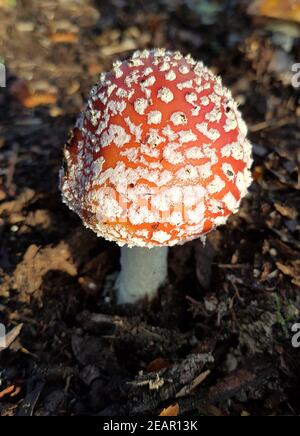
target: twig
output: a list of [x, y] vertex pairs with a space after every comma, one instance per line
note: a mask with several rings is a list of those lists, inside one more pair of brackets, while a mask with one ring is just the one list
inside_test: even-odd
[[15, 340], [19, 335], [23, 326], [23, 324], [18, 324], [18, 325], [8, 332], [5, 337], [4, 342], [4, 347], [0, 347], [0, 352], [4, 350], [5, 349], [9, 348], [9, 347]]
[[289, 117], [283, 117], [285, 118], [277, 119], [273, 119], [268, 121], [264, 121], [256, 124], [249, 127], [250, 132], [259, 132], [259, 131], [274, 127], [281, 127], [293, 121], [293, 118]]
[[210, 370], [206, 370], [206, 371], [202, 373], [194, 379], [190, 385], [184, 386], [178, 393], [177, 391], [176, 398], [178, 398], [183, 397], [188, 395], [209, 376], [210, 372]]

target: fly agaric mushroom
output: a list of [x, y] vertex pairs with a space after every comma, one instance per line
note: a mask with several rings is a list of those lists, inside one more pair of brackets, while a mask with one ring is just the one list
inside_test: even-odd
[[178, 52], [155, 49], [135, 52], [129, 60], [115, 63], [112, 71], [101, 75], [99, 84], [93, 87], [86, 108], [78, 119], [71, 138], [64, 151], [65, 165], [60, 174], [60, 179], [63, 201], [82, 218], [84, 225], [108, 240], [117, 242], [121, 247], [121, 271], [117, 285], [119, 302], [134, 302], [146, 296], [152, 298], [167, 277], [167, 248], [197, 238], [225, 223], [230, 214], [237, 212], [241, 200], [246, 194], [251, 181], [251, 145], [246, 138], [247, 128], [228, 89], [223, 86], [220, 78], [216, 76], [200, 62], [196, 62], [189, 56], [184, 57]]

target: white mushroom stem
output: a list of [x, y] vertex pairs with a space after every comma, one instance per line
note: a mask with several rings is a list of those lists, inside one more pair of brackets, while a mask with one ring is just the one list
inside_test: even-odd
[[167, 267], [168, 247], [155, 247], [150, 249], [146, 248], [135, 247], [131, 248], [125, 246], [121, 248], [121, 271], [117, 281], [118, 301], [120, 303], [133, 303], [146, 297], [150, 300], [155, 296], [160, 286], [166, 281], [167, 275]]

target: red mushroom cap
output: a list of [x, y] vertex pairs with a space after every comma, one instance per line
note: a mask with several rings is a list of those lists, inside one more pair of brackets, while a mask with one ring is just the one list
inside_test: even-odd
[[92, 89], [88, 104], [78, 120], [70, 142], [65, 149], [65, 166], [61, 174], [61, 186], [64, 202], [81, 217], [86, 226], [94, 230], [97, 234], [122, 245], [137, 246], [149, 246], [174, 245], [200, 236], [225, 223], [229, 215], [237, 211], [241, 200], [246, 194], [251, 181], [251, 146], [246, 137], [247, 129], [229, 90], [222, 86], [221, 80], [199, 62], [194, 61], [190, 56], [183, 57], [180, 53], [158, 49], [150, 51], [135, 52], [130, 60], [115, 63], [112, 72], [102, 74], [99, 84]]

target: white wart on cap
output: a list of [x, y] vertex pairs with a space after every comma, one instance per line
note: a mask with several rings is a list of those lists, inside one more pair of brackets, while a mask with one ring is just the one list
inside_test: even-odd
[[229, 215], [236, 212], [251, 182], [251, 146], [246, 137], [247, 130], [230, 92], [215, 75], [200, 62], [196, 62], [189, 56], [183, 57], [180, 53], [158, 49], [135, 52], [129, 60], [116, 63], [112, 71], [101, 75], [100, 83], [92, 89], [87, 106], [79, 118], [73, 132], [73, 137], [65, 149], [65, 165], [61, 173], [61, 188], [64, 202], [81, 217], [86, 226], [94, 230], [98, 235], [122, 245], [151, 247], [172, 245], [199, 237], [225, 222]]

